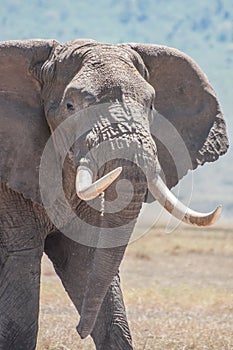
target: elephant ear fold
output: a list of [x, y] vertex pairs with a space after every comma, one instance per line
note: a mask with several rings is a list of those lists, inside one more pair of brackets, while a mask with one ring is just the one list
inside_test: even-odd
[[8, 187], [23, 194], [26, 198], [30, 198], [35, 201], [40, 202], [38, 174], [38, 170], [42, 153], [46, 142], [50, 134], [44, 114], [41, 98], [41, 87], [32, 72], [34, 65], [42, 63], [48, 58], [53, 47], [57, 45], [56, 41], [48, 40], [30, 40], [26, 41], [12, 41], [0, 43], [0, 148], [0, 181], [6, 183]]
[[142, 58], [149, 72], [149, 83], [154, 87], [156, 95], [154, 103], [157, 112], [152, 125], [151, 130], [158, 148], [158, 154], [160, 163], [165, 176], [166, 182], [169, 188], [175, 185], [186, 174], [189, 169], [195, 169], [198, 165], [202, 165], [206, 162], [212, 162], [216, 160], [227, 151], [228, 145], [225, 123], [215, 94], [206, 76], [192, 59], [183, 53], [175, 49], [162, 46], [146, 44], [129, 44]]

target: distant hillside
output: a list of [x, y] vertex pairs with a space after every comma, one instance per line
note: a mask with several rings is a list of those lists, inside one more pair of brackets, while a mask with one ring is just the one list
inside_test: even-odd
[[[90, 0], [24, 0], [2, 0], [0, 14], [0, 40], [35, 38], [53, 38], [63, 42], [79, 37], [88, 37], [101, 41], [113, 43], [120, 42], [148, 42], [162, 44], [178, 48], [193, 57], [207, 74], [214, 87], [221, 102], [224, 113], [227, 119], [229, 135], [233, 135], [233, 118], [232, 114], [233, 102], [233, 0], [205, 0], [197, 2], [188, 0], [100, 0], [96, 1]], [[207, 199], [211, 208], [213, 202], [225, 202], [225, 213], [230, 217], [233, 212], [233, 153], [231, 149], [227, 156], [215, 164], [200, 170], [194, 179], [195, 187], [193, 198], [193, 204], [197, 207], [203, 206]]]
[[207, 73], [224, 102], [224, 106], [231, 112], [229, 96], [233, 75], [233, 0], [216, 0], [197, 2], [182, 0], [169, 0], [165, 1], [157, 0], [101, 0], [97, 1], [91, 0], [63, 0], [24, 0], [2, 0], [0, 16], [0, 40], [35, 38], [53, 38], [63, 42], [79, 37], [89, 37], [101, 41], [114, 43], [132, 41], [164, 44], [178, 48], [192, 56]]

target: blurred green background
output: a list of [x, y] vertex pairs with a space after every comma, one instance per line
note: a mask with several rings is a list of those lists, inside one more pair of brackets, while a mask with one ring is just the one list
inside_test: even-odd
[[[233, 0], [205, 0], [196, 2], [189, 0], [97, 0], [49, 0], [1, 0], [0, 11], [0, 41], [15, 39], [48, 38], [64, 42], [77, 38], [90, 38], [108, 43], [127, 42], [140, 42], [161, 44], [178, 48], [191, 56], [201, 67], [207, 75], [219, 97], [228, 126], [228, 134], [230, 138], [233, 133], [233, 119], [232, 115], [233, 97]], [[180, 186], [180, 197], [184, 200], [192, 192], [190, 205], [194, 208], [201, 210], [211, 210], [217, 203], [222, 203], [224, 208], [222, 221], [233, 220], [233, 151], [231, 147], [228, 154], [215, 163], [208, 165], [196, 171], [192, 180], [191, 174]]]

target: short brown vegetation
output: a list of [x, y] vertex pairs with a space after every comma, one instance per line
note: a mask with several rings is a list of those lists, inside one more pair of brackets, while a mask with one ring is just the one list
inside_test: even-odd
[[[162, 228], [153, 229], [141, 239], [129, 245], [125, 259], [121, 267], [122, 284], [135, 350], [186, 350], [193, 349], [202, 350], [206, 349], [227, 350], [233, 350], [233, 237], [231, 228], [221, 227], [206, 229], [195, 229], [182, 226], [170, 235], [165, 234]], [[81, 341], [74, 327], [78, 324], [78, 316], [71, 302], [67, 296], [47, 259], [44, 259], [43, 266], [41, 298], [40, 329], [37, 350], [90, 350], [94, 348], [91, 338]]]

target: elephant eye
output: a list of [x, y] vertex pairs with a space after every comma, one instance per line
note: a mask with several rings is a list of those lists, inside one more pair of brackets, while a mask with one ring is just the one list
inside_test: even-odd
[[74, 110], [74, 106], [72, 102], [71, 101], [67, 101], [66, 106], [68, 111], [69, 110]]

